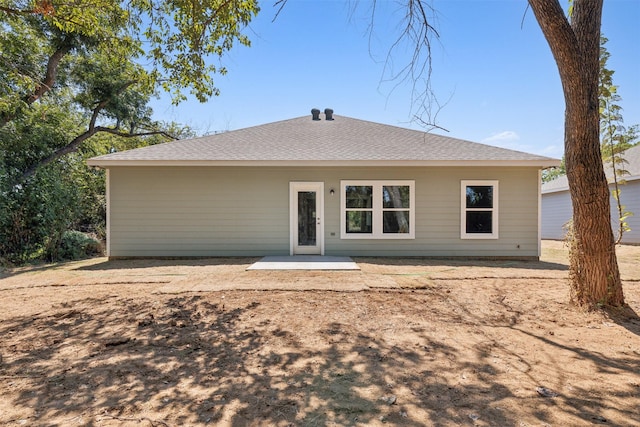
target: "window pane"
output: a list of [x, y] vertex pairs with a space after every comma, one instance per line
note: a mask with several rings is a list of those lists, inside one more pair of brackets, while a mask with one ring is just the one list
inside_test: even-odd
[[466, 208], [493, 208], [493, 186], [466, 186]]
[[372, 208], [372, 200], [373, 186], [346, 186], [345, 190], [346, 192], [346, 208]]
[[466, 233], [492, 233], [492, 211], [467, 211], [466, 214]]
[[383, 214], [383, 233], [409, 233], [409, 211], [384, 211]]
[[410, 199], [410, 195], [409, 186], [383, 186], [383, 208], [410, 208], [409, 204]]
[[346, 211], [346, 233], [372, 233], [372, 211]]

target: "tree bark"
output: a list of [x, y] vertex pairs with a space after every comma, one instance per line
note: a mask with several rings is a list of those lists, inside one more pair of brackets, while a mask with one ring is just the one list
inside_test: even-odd
[[600, 34], [603, 0], [574, 0], [571, 24], [567, 19], [558, 0], [529, 0], [530, 5], [550, 47], [558, 67], [565, 99], [565, 162], [573, 209], [573, 241], [571, 247], [570, 281], [572, 302], [587, 308], [606, 307], [618, 307], [625, 304], [615, 250], [615, 246], [610, 217], [609, 189], [604, 171], [600, 149], [598, 83]]

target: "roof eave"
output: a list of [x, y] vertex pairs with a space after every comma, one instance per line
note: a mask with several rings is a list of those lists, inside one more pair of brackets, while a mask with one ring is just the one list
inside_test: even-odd
[[566, 191], [569, 191], [569, 187], [568, 186], [565, 186], [556, 188], [548, 189], [541, 189], [541, 194], [548, 194]]
[[472, 166], [479, 167], [536, 167], [543, 168], [559, 166], [560, 161], [555, 159], [511, 160], [379, 160], [133, 160], [92, 158], [86, 161], [89, 166], [96, 166], [104, 168], [115, 167], [145, 167], [172, 166], [215, 166], [246, 167], [253, 166], [266, 167], [270, 166], [277, 167], [311, 166], [320, 167], [443, 167], [468, 167]]
[[[565, 191], [569, 191], [570, 189], [568, 185], [562, 185], [564, 186], [548, 189], [542, 188], [541, 193], [542, 194], [548, 194], [561, 192]], [[631, 175], [633, 176], [628, 176], [620, 178], [627, 182], [640, 180], [640, 175]], [[610, 186], [613, 183], [609, 183]]]

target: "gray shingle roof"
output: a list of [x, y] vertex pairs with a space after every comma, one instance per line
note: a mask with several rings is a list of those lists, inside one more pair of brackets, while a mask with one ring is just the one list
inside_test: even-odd
[[387, 163], [398, 164], [468, 164], [481, 162], [496, 165], [518, 164], [544, 167], [559, 165], [559, 160], [404, 128], [335, 115], [333, 121], [322, 120], [313, 121], [311, 115], [203, 137], [177, 141], [91, 158], [88, 163], [97, 166], [136, 165], [152, 164], [157, 165], [186, 164], [224, 164], [247, 165], [259, 162], [263, 164], [375, 164]]
[[568, 184], [568, 180], [566, 175], [561, 175], [550, 181], [543, 183], [541, 189], [541, 193], [550, 193], [567, 190], [569, 189]]
[[[640, 145], [633, 146], [624, 152], [623, 157], [626, 162], [623, 167], [628, 173], [623, 176], [622, 179], [629, 181], [640, 179]], [[549, 182], [544, 183], [541, 189], [543, 193], [552, 193], [562, 191], [566, 191], [569, 189], [567, 175], [562, 175]], [[607, 179], [611, 180], [612, 175], [612, 171], [610, 167], [605, 167], [605, 172], [607, 176]]]

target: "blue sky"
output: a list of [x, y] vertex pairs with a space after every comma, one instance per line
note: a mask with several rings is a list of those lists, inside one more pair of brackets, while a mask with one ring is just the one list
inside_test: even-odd
[[[411, 84], [388, 80], [384, 61], [391, 45], [397, 37], [403, 10], [394, 0], [379, 0], [373, 35], [369, 38], [370, 10], [368, 1], [316, 0], [290, 0], [275, 21], [274, 1], [262, 2], [261, 11], [246, 31], [252, 41], [252, 47], [238, 46], [220, 61], [228, 69], [228, 75], [214, 77], [222, 94], [203, 104], [191, 99], [174, 107], [166, 95], [151, 103], [157, 119], [188, 124], [201, 134], [242, 128], [307, 115], [312, 108], [333, 108], [335, 114], [421, 130], [421, 126], [411, 120], [416, 110], [411, 107]], [[483, 143], [560, 158], [563, 153], [564, 100], [555, 62], [533, 14], [524, 0], [433, 0], [437, 14], [434, 24], [440, 35], [432, 47], [432, 88], [442, 106], [437, 117], [437, 124], [449, 132], [435, 129], [431, 132]], [[618, 85], [626, 125], [640, 123], [640, 0], [605, 0], [602, 31], [609, 40], [607, 47], [611, 55], [608, 68], [615, 70], [614, 83]], [[409, 51], [397, 51], [392, 58], [396, 68], [407, 64]]]

